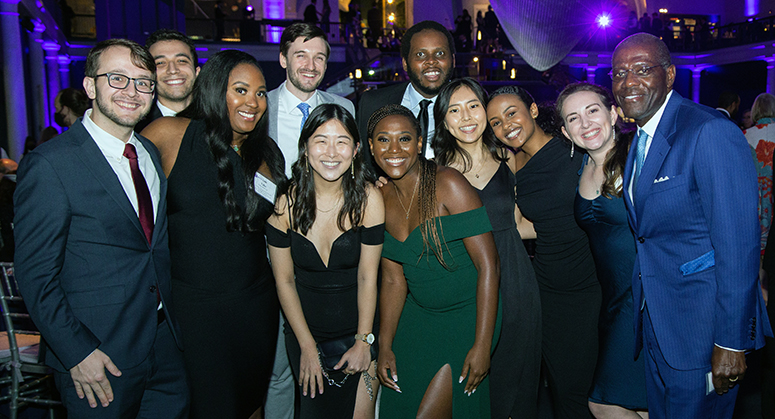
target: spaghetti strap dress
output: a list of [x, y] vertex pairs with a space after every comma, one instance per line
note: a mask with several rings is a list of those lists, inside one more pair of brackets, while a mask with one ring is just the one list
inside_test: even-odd
[[[485, 207], [481, 207], [470, 211], [434, 218], [442, 242], [441, 249], [447, 268], [443, 266], [430, 251], [424, 251], [420, 227], [415, 228], [402, 243], [386, 232], [382, 256], [403, 265], [408, 291], [404, 307], [400, 317], [392, 347], [396, 359], [401, 393], [383, 388], [381, 393], [380, 419], [392, 419], [415, 418], [422, 399], [432, 379], [444, 365], [449, 364], [452, 370], [453, 402], [453, 417], [471, 419], [490, 418], [489, 380], [486, 376], [473, 395], [467, 396], [464, 392], [466, 381], [458, 383], [467, 354], [475, 342], [477, 271], [466, 250], [462, 239], [492, 231]], [[500, 328], [500, 308], [492, 342], [495, 348]]]
[[[333, 242], [327, 267], [321, 258], [315, 245], [303, 235], [291, 230], [283, 232], [266, 223], [267, 243], [278, 248], [290, 248], [293, 261], [296, 286], [305, 319], [311, 333], [317, 343], [357, 334], [358, 318], [357, 277], [362, 245], [381, 245], [384, 240], [384, 224], [367, 227], [352, 228], [344, 232]], [[352, 419], [360, 375], [347, 377], [342, 371], [328, 374], [340, 386], [327, 384], [324, 377], [324, 393], [316, 395], [314, 399], [299, 395], [299, 414], [301, 419], [329, 418], [334, 419]], [[291, 327], [286, 321], [284, 327], [288, 357], [294, 376], [298, 382], [301, 352], [299, 344]], [[378, 381], [374, 380], [372, 389], [377, 390]], [[379, 330], [376, 321], [372, 330]]]
[[537, 417], [537, 404], [541, 357], [541, 309], [539, 292], [534, 270], [516, 226], [514, 215], [515, 178], [507, 164], [502, 162], [497, 171], [482, 190], [477, 190], [493, 228], [492, 232], [500, 260], [500, 294], [503, 320], [498, 344], [493, 353], [490, 374], [490, 394], [492, 419], [520, 418], [529, 419]]
[[[175, 164], [169, 176], [168, 203], [169, 241], [174, 302], [184, 345], [183, 355], [191, 391], [191, 419], [247, 418], [263, 404], [272, 368], [277, 336], [279, 306], [272, 272], [267, 259], [263, 229], [263, 223], [273, 211], [274, 204], [261, 198], [255, 230], [249, 233], [229, 232], [226, 227], [226, 212], [219, 198], [217, 169], [212, 156], [204, 140], [204, 121], [192, 120], [183, 137]], [[241, 157], [229, 148], [226, 154], [233, 166], [234, 180], [234, 196], [240, 206], [244, 208], [247, 184], [242, 173]]]

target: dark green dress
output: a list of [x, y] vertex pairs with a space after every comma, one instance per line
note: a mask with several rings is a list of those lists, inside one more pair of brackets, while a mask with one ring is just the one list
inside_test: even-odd
[[[381, 396], [380, 415], [381, 419], [414, 418], [429, 384], [440, 368], [447, 364], [451, 365], [453, 382], [453, 417], [471, 419], [490, 418], [489, 381], [486, 377], [471, 397], [464, 393], [466, 381], [458, 382], [466, 356], [475, 341], [477, 271], [466, 250], [462, 239], [491, 231], [491, 227], [485, 208], [481, 207], [476, 210], [435, 218], [442, 243], [443, 256], [448, 268], [444, 268], [430, 251], [423, 254], [423, 241], [419, 227], [414, 229], [404, 242], [397, 241], [386, 230], [382, 256], [402, 264], [408, 287], [408, 294], [398, 325], [392, 348], [395, 354], [401, 393], [384, 388]], [[500, 326], [500, 308], [493, 341], [494, 348]]]

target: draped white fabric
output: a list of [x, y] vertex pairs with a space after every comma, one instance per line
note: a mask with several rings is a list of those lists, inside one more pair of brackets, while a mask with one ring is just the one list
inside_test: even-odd
[[547, 70], [561, 61], [583, 37], [589, 29], [589, 24], [584, 22], [579, 13], [586, 9], [579, 0], [491, 0], [491, 4], [507, 37], [521, 57], [532, 67], [540, 71]]

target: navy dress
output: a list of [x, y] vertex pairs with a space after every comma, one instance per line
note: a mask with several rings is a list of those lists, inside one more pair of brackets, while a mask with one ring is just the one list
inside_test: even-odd
[[592, 200], [585, 199], [577, 193], [575, 201], [575, 215], [579, 225], [587, 233], [603, 296], [599, 324], [599, 355], [592, 388], [589, 399], [594, 402], [602, 404], [612, 404], [631, 409], [647, 409], [647, 404], [643, 355], [633, 361], [632, 352], [635, 340], [632, 322], [633, 316], [632, 275], [636, 251], [633, 236], [629, 227], [623, 198], [599, 196]]

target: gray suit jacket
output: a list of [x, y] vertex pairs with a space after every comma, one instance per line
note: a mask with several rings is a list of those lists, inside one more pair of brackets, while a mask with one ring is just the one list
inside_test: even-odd
[[[278, 126], [279, 98], [281, 90], [284, 86], [282, 83], [279, 87], [267, 93], [269, 124], [269, 134], [277, 143], [278, 139]], [[343, 97], [320, 90], [317, 91], [320, 96], [320, 103], [334, 103], [344, 107], [346, 109], [355, 117], [355, 108], [353, 104], [350, 100]]]

